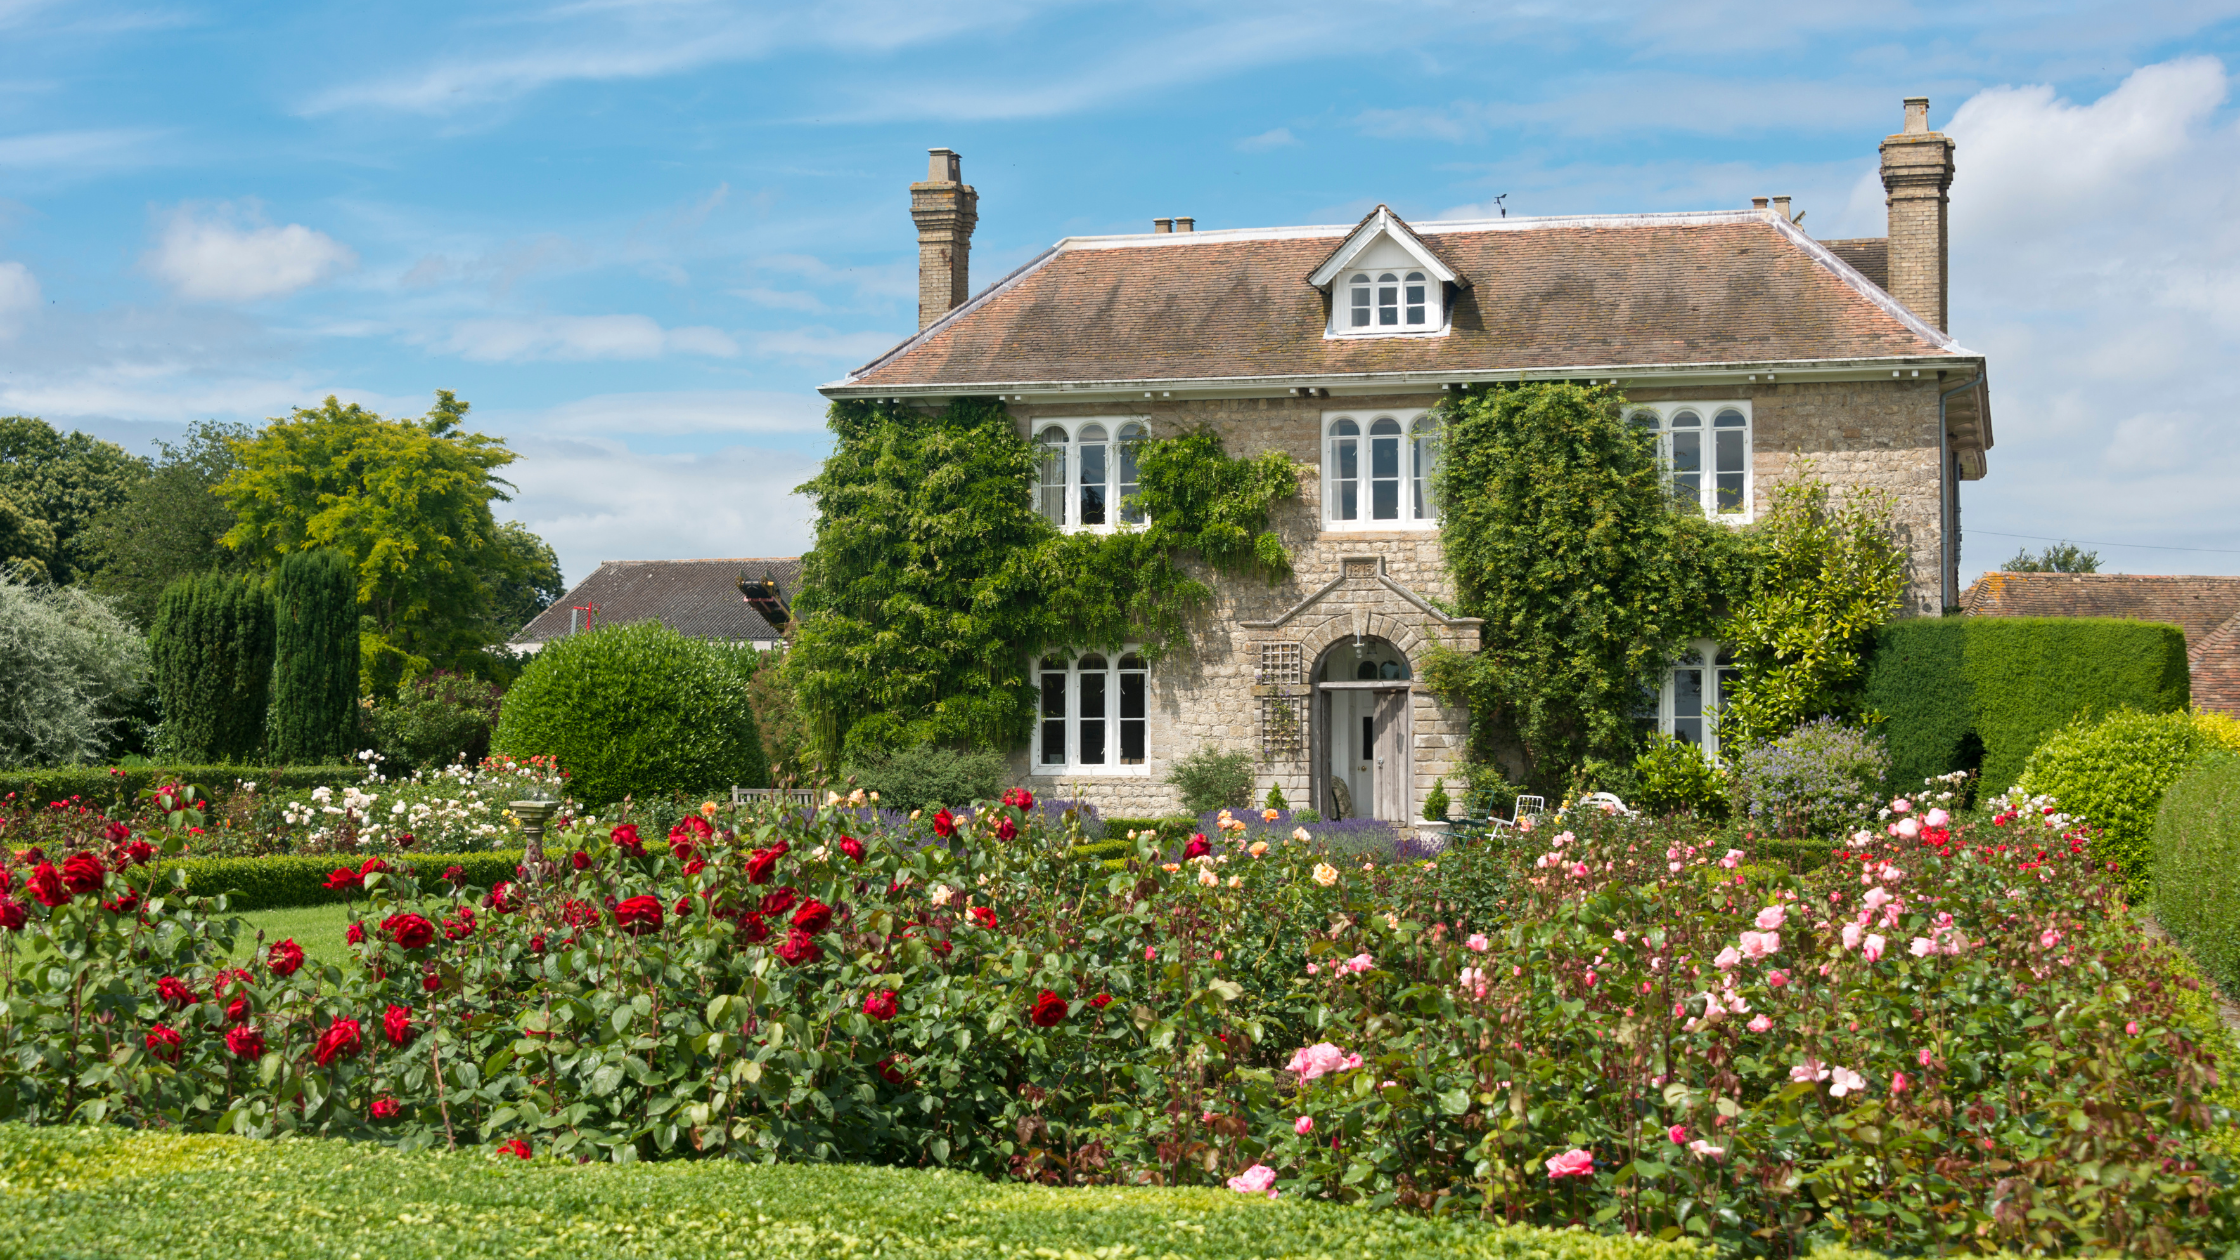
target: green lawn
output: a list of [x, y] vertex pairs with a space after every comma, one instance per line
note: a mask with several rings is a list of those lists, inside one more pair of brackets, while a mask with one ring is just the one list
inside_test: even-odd
[[769, 1167], [726, 1161], [580, 1166], [473, 1151], [400, 1154], [392, 1149], [313, 1139], [267, 1142], [239, 1138], [0, 1125], [0, 1255], [54, 1257], [297, 1258], [608, 1257], [982, 1257], [1052, 1258], [1441, 1257], [1488, 1260], [1708, 1260], [1708, 1253], [1689, 1246], [1296, 1203], [1214, 1189], [1066, 1189], [995, 1183], [956, 1173], [826, 1165]]
[[245, 957], [255, 949], [257, 931], [262, 931], [267, 944], [291, 938], [303, 948], [308, 958], [321, 962], [341, 964], [349, 957], [345, 934], [349, 920], [349, 907], [339, 904], [246, 912], [239, 916], [248, 923], [248, 930], [237, 940], [236, 954]]

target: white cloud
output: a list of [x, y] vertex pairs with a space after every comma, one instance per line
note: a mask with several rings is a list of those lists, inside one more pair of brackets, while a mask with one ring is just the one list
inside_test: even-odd
[[730, 335], [710, 326], [690, 326], [666, 329], [648, 316], [633, 315], [506, 317], [462, 321], [435, 347], [440, 351], [483, 362], [515, 362], [535, 360], [627, 360], [659, 358], [676, 352], [726, 358], [737, 356], [740, 348]]
[[168, 216], [155, 248], [144, 257], [144, 265], [183, 298], [199, 301], [242, 302], [282, 296], [326, 280], [356, 265], [355, 253], [328, 235], [295, 223], [277, 228], [263, 224], [254, 204], [239, 208], [219, 204], [204, 218], [192, 206], [182, 206]]
[[35, 278], [27, 267], [18, 262], [0, 262], [0, 339], [11, 337], [31, 319], [42, 303], [42, 293]]
[[1257, 152], [1286, 147], [1295, 147], [1301, 144], [1288, 127], [1279, 127], [1268, 131], [1236, 141], [1233, 147], [1243, 152]]

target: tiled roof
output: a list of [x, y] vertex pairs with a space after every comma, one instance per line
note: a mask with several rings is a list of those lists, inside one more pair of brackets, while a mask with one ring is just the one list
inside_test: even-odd
[[512, 638], [516, 644], [540, 643], [569, 634], [573, 607], [597, 604], [596, 625], [658, 620], [688, 636], [736, 641], [774, 641], [783, 635], [746, 604], [738, 587], [739, 578], [762, 579], [766, 574], [777, 579], [789, 603], [799, 589], [800, 564], [797, 557], [650, 561], [607, 561]]
[[1440, 336], [1328, 338], [1325, 295], [1304, 280], [1352, 227], [1199, 232], [1066, 240], [829, 391], [866, 391], [877, 387], [1305, 377], [1412, 371], [1450, 372], [1969, 356], [1947, 336], [1924, 323], [1823, 245], [1767, 213], [1734, 212], [1420, 224], [1414, 229], [1472, 283], [1455, 293], [1450, 332]]
[[1963, 596], [1962, 605], [1969, 614], [2003, 616], [2081, 616], [2125, 618], [2177, 624], [2186, 634], [2193, 702], [2201, 708], [2240, 716], [2240, 577], [1990, 572], [1979, 578]]
[[1888, 290], [1888, 237], [1829, 240], [1821, 242], [1833, 253], [1879, 287]]

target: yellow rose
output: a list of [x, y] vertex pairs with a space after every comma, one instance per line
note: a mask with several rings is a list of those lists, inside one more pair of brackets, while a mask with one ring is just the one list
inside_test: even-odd
[[1326, 863], [1317, 863], [1312, 872], [1312, 876], [1316, 883], [1325, 887], [1333, 886], [1337, 881], [1340, 873], [1335, 868]]

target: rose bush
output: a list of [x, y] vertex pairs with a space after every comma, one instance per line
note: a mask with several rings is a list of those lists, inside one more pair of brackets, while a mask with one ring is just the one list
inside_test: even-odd
[[1860, 829], [1837, 862], [1801, 878], [1705, 843], [1682, 825], [1600, 815], [1404, 865], [1336, 855], [1309, 841], [1221, 830], [1199, 858], [1173, 862], [1147, 838], [1118, 873], [1070, 856], [1082, 837], [1011, 805], [875, 827], [845, 803], [812, 813], [677, 824], [663, 843], [629, 825], [578, 831], [552, 862], [484, 891], [400, 861], [366, 868], [349, 962], [314, 966], [291, 941], [260, 945], [253, 964], [230, 957], [241, 928], [218, 901], [185, 898], [120, 842], [92, 851], [100, 886], [73, 893], [49, 856], [22, 857], [3, 879], [56, 894], [1, 937], [11, 986], [0, 1032], [0, 1119], [98, 1121], [263, 1136], [296, 1133], [614, 1160], [699, 1157], [940, 1165], [1051, 1183], [1186, 1184], [1710, 1240], [1733, 1252], [1794, 1254], [1829, 1235], [1889, 1249], [2114, 1247], [2177, 1252], [2235, 1234], [2231, 1172], [2204, 1140], [2221, 1123], [2215, 1062], [2171, 956], [2132, 931], [2106, 875], [2062, 816], [2013, 807], [1972, 833], [1937, 809]]

